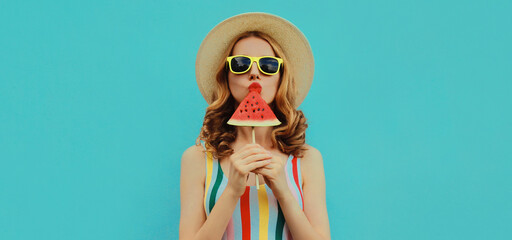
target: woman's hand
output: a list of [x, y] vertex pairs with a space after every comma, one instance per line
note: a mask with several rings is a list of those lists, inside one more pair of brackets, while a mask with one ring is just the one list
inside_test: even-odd
[[[266, 165], [251, 172], [263, 175], [265, 181], [276, 197], [284, 196], [286, 194], [290, 192], [287, 181], [286, 176], [285, 169], [284, 169], [286, 162], [284, 162], [277, 157], [272, 156], [270, 164], [266, 164]], [[267, 153], [271, 154], [270, 152]]]
[[270, 162], [264, 160], [268, 160], [273, 156], [258, 144], [248, 144], [243, 147], [237, 152], [233, 153], [228, 159], [229, 165], [230, 165], [229, 172], [227, 188], [232, 189], [235, 194], [240, 197], [244, 194], [246, 187], [249, 172], [253, 171], [258, 168], [264, 167], [264, 166], [269, 164]]

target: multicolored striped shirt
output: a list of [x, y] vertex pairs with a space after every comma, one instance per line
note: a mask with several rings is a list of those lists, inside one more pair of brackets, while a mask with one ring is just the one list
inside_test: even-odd
[[[293, 239], [288, 228], [282, 211], [279, 203], [273, 194], [272, 190], [265, 184], [261, 184], [259, 190], [254, 186], [246, 186], [246, 190], [237, 203], [236, 207], [221, 240], [282, 240]], [[218, 159], [214, 158], [210, 152], [207, 152], [205, 157], [206, 167], [204, 207], [207, 216], [209, 215], [221, 195], [227, 186], [228, 179], [221, 167]], [[302, 179], [300, 167], [300, 158], [290, 155], [287, 160], [285, 167], [285, 171], [287, 176], [287, 182], [290, 189], [302, 210], [304, 210], [302, 183]]]

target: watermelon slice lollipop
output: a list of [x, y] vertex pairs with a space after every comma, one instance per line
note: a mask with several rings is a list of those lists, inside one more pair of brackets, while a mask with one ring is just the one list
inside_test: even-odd
[[[254, 126], [274, 126], [282, 124], [277, 118], [267, 103], [261, 98], [260, 94], [262, 89], [260, 84], [254, 81], [249, 87], [249, 93], [243, 100], [227, 123], [228, 124], [238, 126], [252, 126], [252, 139], [255, 144]], [[256, 181], [257, 189], [259, 189], [259, 178], [256, 174]]]
[[249, 87], [249, 93], [240, 104], [232, 116], [227, 123], [231, 125], [242, 126], [275, 126], [281, 124], [266, 102], [261, 98], [260, 94], [262, 89], [260, 84], [254, 81]]

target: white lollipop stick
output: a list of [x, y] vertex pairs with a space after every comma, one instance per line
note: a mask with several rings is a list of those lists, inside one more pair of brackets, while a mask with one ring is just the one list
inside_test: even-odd
[[[252, 126], [252, 139], [253, 143], [257, 143], [255, 141], [255, 137], [254, 126]], [[254, 175], [256, 176], [256, 184], [258, 191], [259, 189], [259, 178], [258, 174]]]

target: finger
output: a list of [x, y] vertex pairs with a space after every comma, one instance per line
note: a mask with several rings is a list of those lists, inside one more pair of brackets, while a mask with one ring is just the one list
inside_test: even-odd
[[266, 153], [258, 153], [260, 154], [251, 155], [243, 159], [241, 163], [246, 165], [256, 161], [264, 160], [272, 158], [272, 156]]
[[256, 171], [262, 171], [271, 170], [272, 168], [270, 166], [270, 162], [269, 164], [265, 164], [264, 166], [254, 169], [253, 172]]
[[271, 162], [268, 160], [264, 160], [262, 161], [258, 161], [248, 164], [247, 167], [248, 171], [253, 171], [255, 169], [263, 167], [269, 164]]
[[[256, 148], [252, 147], [251, 147], [241, 151], [243, 150], [239, 150], [233, 153], [230, 157], [230, 158], [235, 159], [239, 159], [239, 160], [243, 159], [248, 156], [253, 154], [258, 151], [254, 150], [251, 150]], [[246, 146], [249, 145], [248, 143]]]
[[268, 176], [269, 172], [270, 168], [269, 170], [266, 166], [261, 166], [263, 167], [257, 168], [251, 171], [252, 172], [258, 174], [265, 175], [263, 176]]
[[242, 160], [243, 159], [251, 155], [253, 155], [263, 153], [267, 153], [264, 149], [256, 146], [257, 147], [252, 147], [248, 149], [241, 152], [240, 152], [239, 156]]

